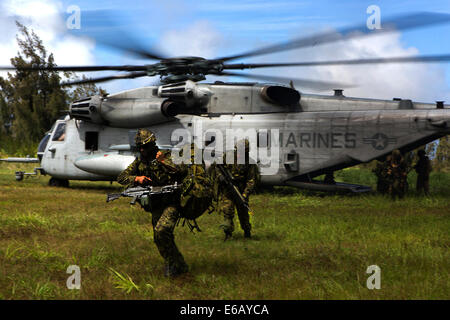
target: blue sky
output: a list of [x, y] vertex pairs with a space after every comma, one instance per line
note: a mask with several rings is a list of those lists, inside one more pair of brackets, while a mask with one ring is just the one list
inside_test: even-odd
[[[186, 0], [147, 1], [131, 0], [123, 1], [47, 0], [56, 5], [63, 20], [69, 16], [65, 11], [70, 5], [78, 5], [81, 10], [81, 21], [83, 29], [83, 11], [111, 9], [122, 12], [124, 26], [142, 43], [153, 45], [170, 56], [195, 54], [211, 58], [234, 54], [328, 29], [335, 29], [364, 23], [369, 16], [366, 12], [369, 5], [376, 5], [380, 7], [382, 24], [384, 19], [392, 16], [421, 11], [444, 12], [450, 14], [450, 1], [383, 1], [345, 0], [341, 1], [319, 0], [296, 1], [292, 0], [269, 1], [255, 0], [202, 1]], [[395, 38], [388, 38], [389, 45], [381, 43], [384, 47], [378, 50], [376, 41], [371, 44], [367, 42], [361, 46], [357, 42], [346, 48], [344, 43], [340, 43], [335, 46], [319, 46], [313, 50], [270, 55], [243, 60], [247, 62], [256, 61], [292, 61], [301, 59], [320, 60], [327, 58], [340, 59], [360, 57], [367, 57], [375, 53], [379, 56], [399, 55], [450, 53], [450, 24], [403, 32]], [[377, 65], [328, 70], [311, 70], [307, 68], [287, 71], [271, 70], [258, 72], [272, 75], [301, 74], [322, 79], [331, 77], [340, 78], [339, 72], [347, 74], [345, 79], [360, 81], [353, 73], [359, 72], [370, 74], [373, 70], [378, 71], [373, 76], [377, 82], [379, 77], [387, 77], [394, 72], [398, 74], [404, 71], [410, 76], [417, 72], [417, 78], [424, 77], [424, 70], [429, 73], [426, 81], [412, 84], [410, 90], [426, 85], [436, 92], [432, 94], [412, 92], [414, 98], [423, 100], [438, 99], [442, 96], [450, 100], [449, 88], [450, 84], [450, 63], [428, 67], [424, 66], [416, 67], [407, 66], [403, 69], [386, 68], [383, 74]], [[155, 61], [143, 61], [99, 45], [94, 43], [90, 49], [90, 63], [101, 64], [116, 64], [151, 63]], [[104, 86], [110, 91], [115, 90], [129, 89], [146, 83], [141, 80], [119, 81]], [[376, 93], [382, 96], [384, 92], [381, 82], [354, 93], [367, 96]], [[0, 0], [0, 2], [9, 1], [13, 6], [28, 1], [20, 0]], [[401, 93], [408, 94], [408, 85], [405, 81], [404, 87], [397, 89]], [[434, 81], [439, 83], [439, 89], [431, 88]], [[351, 55], [353, 47], [359, 54]], [[386, 96], [395, 94], [387, 91]], [[386, 84], [386, 91], [392, 85]], [[45, 2], [44, 0], [29, 0]], [[76, 56], [72, 61], [77, 62]]]
[[[139, 36], [145, 39], [158, 39], [165, 29], [181, 29], [198, 21], [208, 21], [212, 27], [239, 45], [261, 42], [273, 43], [300, 36], [303, 28], [309, 31], [319, 28], [330, 27], [336, 28], [364, 23], [368, 16], [366, 9], [371, 5], [379, 5], [381, 12], [381, 21], [386, 17], [421, 11], [441, 12], [450, 13], [450, 1], [410, 1], [377, 1], [351, 0], [338, 1], [322, 0], [310, 1], [289, 0], [273, 1], [251, 0], [206, 1], [196, 0], [141, 1], [137, 0], [117, 1], [81, 1], [68, 0], [62, 1], [63, 7], [78, 5], [82, 10], [102, 10], [106, 9], [125, 10], [124, 15], [129, 15], [130, 31], [143, 31], [147, 33]], [[450, 25], [407, 31], [402, 37], [406, 44], [415, 46], [423, 53], [450, 52], [450, 41], [442, 41], [444, 36], [450, 38]]]

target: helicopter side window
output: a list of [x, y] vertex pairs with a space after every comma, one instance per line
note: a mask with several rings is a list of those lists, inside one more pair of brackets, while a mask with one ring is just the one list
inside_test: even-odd
[[66, 127], [65, 123], [60, 123], [56, 128], [55, 132], [53, 136], [52, 141], [64, 141], [65, 137], [65, 127]]
[[95, 151], [98, 150], [98, 132], [86, 132], [85, 135], [85, 150]]

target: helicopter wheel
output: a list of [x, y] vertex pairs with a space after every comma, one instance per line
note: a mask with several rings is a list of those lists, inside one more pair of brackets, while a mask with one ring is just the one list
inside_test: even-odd
[[49, 186], [60, 187], [69, 187], [69, 182], [68, 180], [52, 178], [49, 181]]

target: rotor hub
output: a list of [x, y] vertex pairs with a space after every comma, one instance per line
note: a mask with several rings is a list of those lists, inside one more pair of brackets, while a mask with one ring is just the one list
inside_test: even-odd
[[177, 58], [164, 59], [162, 60], [154, 66], [150, 66], [148, 72], [153, 75], [156, 72], [161, 75], [162, 81], [164, 83], [169, 83], [188, 80], [197, 81], [205, 80], [205, 75], [212, 73], [220, 73], [223, 69], [223, 63], [217, 60], [210, 60], [200, 57], [175, 57]]

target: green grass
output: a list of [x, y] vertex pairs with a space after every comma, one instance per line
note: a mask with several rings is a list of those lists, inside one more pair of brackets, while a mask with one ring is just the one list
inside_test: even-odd
[[[224, 242], [220, 225], [223, 219], [216, 214], [201, 216], [198, 222], [203, 232], [192, 234], [187, 227], [178, 226], [175, 231], [176, 241], [190, 267], [189, 275], [172, 280], [163, 277], [163, 261], [153, 243], [150, 216], [137, 206], [130, 206], [125, 198], [106, 204], [106, 193], [117, 191], [118, 185], [105, 182], [72, 182], [69, 189], [47, 186], [48, 177], [28, 178], [16, 183], [13, 172], [20, 166], [2, 163], [0, 167], [0, 299], [450, 299], [450, 293], [450, 196], [450, 173], [433, 173], [431, 183], [432, 197], [419, 197], [414, 194], [414, 176], [410, 175], [410, 191], [405, 199], [393, 202], [387, 197], [372, 194], [358, 195], [329, 195], [282, 187], [252, 197], [254, 236], [253, 240], [245, 240], [239, 226], [231, 240]], [[341, 171], [336, 174], [337, 180], [375, 185], [375, 179], [369, 171], [355, 168]], [[366, 288], [367, 267], [374, 264], [381, 268], [381, 290], [370, 290]], [[81, 290], [68, 290], [66, 268], [71, 265], [78, 265], [81, 269]], [[32, 165], [20, 165], [31, 172]]]

